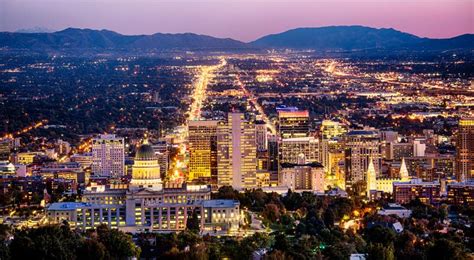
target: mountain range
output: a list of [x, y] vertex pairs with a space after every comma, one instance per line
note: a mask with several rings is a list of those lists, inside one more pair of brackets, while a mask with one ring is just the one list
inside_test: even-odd
[[191, 33], [173, 34], [158, 33], [150, 35], [124, 35], [108, 30], [100, 30], [69, 28], [61, 31], [50, 33], [36, 33], [0, 32], [0, 49], [17, 49], [49, 51], [84, 49], [91, 50], [168, 50], [172, 49], [195, 50], [234, 50], [280, 48], [299, 49], [310, 49], [323, 51], [387, 50], [440, 51], [461, 49], [470, 51], [474, 50], [474, 34], [466, 34], [451, 38], [441, 39], [422, 38], [417, 36], [392, 29], [379, 29], [361, 26], [330, 26], [315, 28], [299, 28], [276, 34], [268, 35], [251, 42], [246, 43], [228, 38], [223, 39], [205, 35], [200, 35]]

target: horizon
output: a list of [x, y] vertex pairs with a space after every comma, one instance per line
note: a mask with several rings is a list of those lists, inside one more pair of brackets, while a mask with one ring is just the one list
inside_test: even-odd
[[473, 1], [467, 0], [450, 1], [446, 0], [429, 1], [425, 0], [403, 1], [386, 0], [376, 1], [338, 0], [332, 1], [320, 0], [311, 2], [304, 0], [293, 2], [286, 0], [258, 0], [254, 2], [247, 0], [233, 0], [224, 2], [219, 0], [177, 0], [173, 2], [157, 0], [139, 0], [132, 2], [125, 0], [112, 1], [108, 0], [91, 1], [85, 0], [73, 0], [65, 2], [60, 0], [0, 0], [0, 31], [15, 31], [37, 27], [42, 27], [57, 31], [67, 28], [88, 28], [96, 30], [105, 29], [125, 35], [134, 35], [159, 33], [192, 33], [222, 38], [230, 38], [245, 42], [252, 41], [266, 35], [278, 33], [297, 28], [311, 28], [315, 27], [360, 25], [375, 28], [391, 28], [421, 37], [434, 38], [450, 38], [464, 34], [474, 34]]
[[[138, 36], [143, 35], [148, 36], [156, 34], [170, 34], [174, 35], [185, 34], [192, 34], [211, 37], [221, 39], [229, 39], [239, 41], [245, 43], [250, 43], [257, 40], [267, 36], [280, 34], [288, 32], [293, 30], [304, 29], [315, 29], [333, 27], [362, 27], [374, 29], [379, 30], [393, 30], [397, 31], [401, 33], [406, 33], [420, 38], [435, 39], [449, 39], [459, 37], [465, 35], [474, 35], [474, 33], [464, 33], [443, 38], [427, 37], [422, 36], [403, 31], [396, 28], [380, 27], [373, 27], [362, 25], [352, 24], [354, 25], [331, 25], [316, 27], [304, 27], [290, 28], [284, 31], [276, 32], [271, 32], [265, 35], [258, 36], [257, 38], [245, 41], [229, 37], [221, 37], [213, 35], [205, 34], [198, 33], [190, 31], [184, 32], [163, 32], [157, 31], [153, 33], [145, 34], [127, 34], [106, 28], [91, 28], [71, 27], [67, 27], [62, 29], [56, 30], [52, 30], [48, 28], [40, 27], [25, 28], [19, 29], [15, 31], [0, 31], [0, 32], [19, 33], [31, 34], [32, 33], [54, 33], [64, 31], [70, 29], [82, 30], [105, 31], [110, 31], [125, 36]], [[47, 30], [49, 31], [31, 32], [22, 32], [25, 31], [34, 30], [36, 29]]]

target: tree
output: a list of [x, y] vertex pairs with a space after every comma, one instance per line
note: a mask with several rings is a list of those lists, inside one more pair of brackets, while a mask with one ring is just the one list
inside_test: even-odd
[[324, 222], [326, 226], [330, 228], [334, 226], [335, 219], [335, 215], [333, 210], [329, 208], [324, 213]]
[[140, 254], [140, 248], [135, 245], [132, 240], [130, 235], [128, 235], [118, 230], [110, 229], [105, 225], [100, 225], [102, 226], [97, 227], [97, 231], [98, 239], [106, 248], [111, 257], [115, 258], [138, 257]]
[[262, 214], [265, 220], [266, 220], [271, 223], [273, 223], [279, 220], [280, 216], [280, 211], [277, 205], [273, 204], [267, 204], [264, 209], [263, 213]]
[[46, 226], [35, 229], [29, 229], [20, 231], [15, 234], [15, 237], [11, 243], [10, 250], [12, 259], [71, 259], [75, 258], [76, 247], [80, 244], [79, 237], [67, 227], [54, 225], [55, 226]]
[[193, 210], [191, 217], [188, 217], [186, 224], [186, 229], [190, 231], [195, 233], [199, 233], [200, 231], [200, 220], [198, 217], [197, 211], [195, 210]]
[[376, 226], [369, 229], [367, 229], [365, 233], [366, 235], [365, 237], [366, 241], [374, 243], [379, 243], [385, 246], [388, 246], [392, 244], [396, 236], [396, 235], [393, 230], [380, 226]]
[[84, 239], [81, 243], [77, 249], [77, 253], [76, 255], [78, 260], [82, 260], [95, 259], [101, 260], [106, 258], [108, 252], [104, 245], [95, 239]]
[[462, 244], [456, 243], [450, 240], [444, 239], [437, 239], [434, 243], [428, 250], [427, 255], [428, 259], [451, 260], [459, 260], [470, 259], [464, 251]]
[[385, 246], [384, 244], [380, 243], [375, 243], [373, 244], [369, 244], [367, 252], [367, 260], [381, 260], [379, 259], [388, 260], [394, 260], [395, 258], [393, 245]]

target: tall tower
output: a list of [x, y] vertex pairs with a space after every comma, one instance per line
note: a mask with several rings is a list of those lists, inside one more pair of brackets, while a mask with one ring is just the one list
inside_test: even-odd
[[458, 181], [463, 181], [468, 180], [474, 178], [474, 117], [460, 119], [459, 123], [459, 127], [456, 140], [456, 177]]
[[145, 188], [151, 190], [162, 190], [162, 183], [160, 175], [160, 167], [159, 163], [152, 146], [149, 144], [147, 139], [145, 139], [137, 150], [135, 157], [134, 163], [132, 169], [132, 179], [130, 183], [130, 190]]
[[99, 176], [116, 177], [123, 176], [124, 172], [124, 138], [119, 138], [114, 135], [100, 135], [100, 136], [92, 140], [92, 163], [91, 168], [93, 173]]
[[367, 171], [366, 181], [367, 195], [368, 198], [371, 199], [371, 193], [378, 190], [377, 189], [376, 172], [375, 170], [373, 161], [370, 157], [369, 162], [370, 160], [369, 165]]
[[256, 135], [255, 124], [244, 119], [244, 114], [240, 113], [229, 113], [227, 122], [222, 122], [218, 124], [217, 131], [218, 186], [229, 185], [238, 190], [256, 187], [256, 171], [257, 163], [256, 154], [257, 150], [256, 145]]
[[330, 174], [333, 167], [330, 162], [330, 153], [334, 153], [340, 150], [341, 145], [340, 138], [343, 134], [345, 134], [347, 130], [343, 125], [338, 122], [333, 121], [329, 120], [323, 120], [320, 130], [321, 134], [321, 161], [323, 165], [326, 174]]
[[202, 178], [209, 178], [217, 176], [217, 129], [218, 121], [189, 121], [188, 125], [189, 141], [189, 151], [190, 155], [189, 168], [189, 174], [188, 179], [191, 180]]
[[263, 121], [258, 121], [255, 123], [256, 129], [256, 136], [257, 150], [260, 151], [266, 151], [268, 148], [267, 127], [267, 126], [265, 122]]
[[309, 137], [309, 112], [306, 110], [298, 110], [296, 107], [292, 110], [282, 110], [278, 111], [279, 125], [279, 131], [281, 138], [288, 138]]
[[361, 181], [366, 181], [365, 177], [370, 162], [373, 163], [376, 174], [380, 173], [381, 165], [381, 143], [379, 138], [377, 132], [369, 130], [352, 130], [345, 137], [345, 163], [346, 183], [346, 187], [350, 188], [354, 184]]

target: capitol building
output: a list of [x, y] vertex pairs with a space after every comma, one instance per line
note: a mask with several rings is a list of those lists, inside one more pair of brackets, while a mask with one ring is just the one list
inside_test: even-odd
[[132, 178], [129, 184], [113, 184], [101, 185], [91, 184], [85, 191], [82, 197], [82, 202], [62, 202], [50, 204], [47, 208], [47, 216], [50, 223], [58, 223], [66, 220], [72, 228], [87, 229], [96, 227], [102, 224], [128, 232], [170, 232], [184, 230], [188, 219], [196, 214], [200, 222], [201, 231], [206, 232], [221, 230], [233, 231], [238, 229], [240, 221], [240, 206], [238, 201], [228, 200], [211, 200], [211, 188], [207, 185], [194, 185], [184, 184], [180, 187], [166, 187], [161, 180], [159, 164], [152, 147], [145, 139], [137, 150], [132, 170]]

